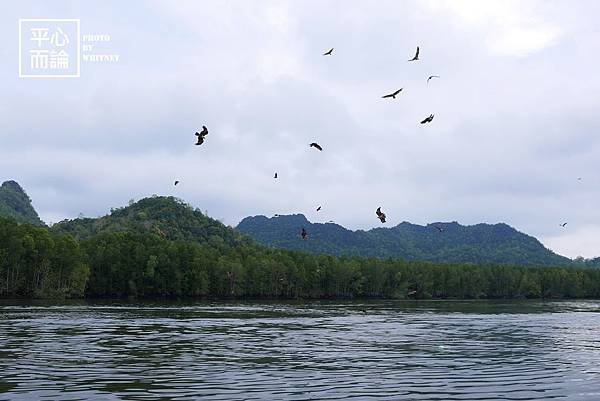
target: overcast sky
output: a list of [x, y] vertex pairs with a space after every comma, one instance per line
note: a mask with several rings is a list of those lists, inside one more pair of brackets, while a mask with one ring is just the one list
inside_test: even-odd
[[[505, 222], [538, 238], [552, 250], [567, 256], [600, 256], [600, 77], [598, 73], [600, 57], [600, 3], [593, 1], [187, 1], [39, 1], [0, 2], [0, 181], [15, 179], [25, 188], [46, 223], [83, 215], [97, 216], [151, 194], [177, 196], [232, 226], [247, 215], [303, 213], [312, 221], [333, 220], [351, 229], [368, 229], [380, 225], [373, 211], [380, 205], [388, 216], [388, 227], [404, 221], [422, 224], [437, 221], [457, 221], [464, 224]], [[120, 55], [118, 64], [81, 64], [81, 78], [35, 79], [18, 78], [18, 18], [79, 18], [82, 32], [110, 34], [112, 41], [99, 50]], [[196, 148], [194, 133], [205, 125], [211, 130], [204, 145]], [[382, 95], [404, 87], [396, 100], [381, 99]], [[313, 140], [323, 145], [323, 153], [307, 147]], [[431, 112], [436, 116], [430, 125], [418, 123]], [[407, 63], [419, 45], [420, 61]], [[428, 75], [442, 77], [426, 84]], [[334, 46], [333, 56], [321, 55]]]

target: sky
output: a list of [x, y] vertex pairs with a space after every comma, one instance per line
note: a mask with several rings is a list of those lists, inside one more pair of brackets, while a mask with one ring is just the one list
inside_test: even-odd
[[[15, 179], [25, 188], [43, 220], [49, 223], [79, 216], [100, 216], [131, 201], [156, 194], [176, 196], [233, 227], [245, 216], [302, 213], [313, 222], [333, 220], [350, 229], [368, 229], [381, 225], [374, 212], [379, 205], [387, 213], [389, 227], [406, 220], [416, 224], [453, 220], [465, 225], [504, 222], [539, 239], [546, 246], [564, 256], [600, 257], [600, 129], [599, 103], [600, 3], [593, 1], [476, 0], [386, 1], [102, 1], [0, 1], [0, 181]], [[80, 78], [19, 78], [19, 20], [29, 18], [80, 18], [81, 34], [109, 34], [110, 42], [97, 44], [96, 52], [119, 55], [118, 63], [82, 63]], [[194, 133], [206, 125], [210, 131], [204, 144], [196, 147]], [[392, 101], [380, 97], [401, 88], [402, 92]], [[436, 115], [430, 125], [418, 123], [431, 113]], [[420, 61], [408, 62], [420, 46]], [[323, 152], [308, 147], [310, 142], [319, 142]], [[331, 57], [321, 54], [334, 47]], [[426, 84], [428, 75], [440, 75]]]

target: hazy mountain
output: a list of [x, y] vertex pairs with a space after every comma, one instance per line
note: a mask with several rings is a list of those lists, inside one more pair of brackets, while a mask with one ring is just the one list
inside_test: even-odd
[[[563, 266], [575, 264], [572, 260], [554, 253], [545, 247], [535, 238], [520, 232], [505, 224], [479, 224], [471, 226], [464, 226], [455, 222], [447, 223], [434, 223], [424, 226], [404, 222], [392, 228], [377, 228], [367, 231], [352, 231], [334, 223], [311, 223], [302, 214], [267, 218], [263, 216], [247, 217], [238, 224], [237, 230], [250, 236], [261, 244], [285, 249], [306, 251], [318, 254], [343, 255], [354, 255], [366, 257], [394, 258], [442, 263], [460, 263], [541, 266]], [[303, 226], [308, 231], [308, 239], [304, 241], [300, 239], [299, 232]]]
[[4, 217], [11, 218], [20, 223], [27, 223], [37, 225], [44, 225], [34, 208], [29, 197], [20, 185], [14, 181], [5, 181], [0, 187], [0, 217]]

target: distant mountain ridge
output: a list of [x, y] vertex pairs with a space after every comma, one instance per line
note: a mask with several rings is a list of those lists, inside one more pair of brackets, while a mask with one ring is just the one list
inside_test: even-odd
[[[403, 222], [392, 228], [383, 227], [353, 231], [333, 223], [311, 223], [301, 214], [274, 217], [257, 216], [244, 218], [234, 230], [207, 216], [177, 198], [157, 196], [143, 199], [126, 207], [114, 209], [109, 215], [96, 218], [83, 218], [62, 221], [49, 228], [54, 234], [70, 234], [78, 240], [86, 240], [99, 234], [122, 232], [153, 233], [171, 241], [191, 241], [218, 247], [246, 243], [252, 239], [260, 244], [283, 249], [303, 251], [315, 254], [341, 255], [400, 259], [410, 261], [425, 261], [437, 263], [514, 265], [523, 266], [577, 266], [600, 267], [600, 258], [574, 260], [558, 255], [546, 248], [536, 239], [502, 223], [465, 226], [455, 223], [435, 223], [424, 226]], [[44, 226], [25, 191], [14, 181], [5, 181], [0, 188], [0, 217], [8, 217], [18, 222]], [[300, 240], [299, 232], [303, 226], [308, 232], [308, 240]]]
[[213, 219], [175, 197], [155, 196], [149, 198], [145, 198], [122, 208], [112, 209], [110, 214], [95, 218], [79, 218], [71, 220], [64, 220], [53, 225], [50, 230], [57, 234], [68, 234], [79, 240], [87, 240], [97, 235], [124, 232], [129, 232], [145, 234], [155, 234], [165, 239], [173, 241], [190, 241], [218, 246], [225, 245], [232, 246], [245, 240], [241, 234]]
[[31, 200], [27, 194], [17, 182], [13, 181], [5, 181], [0, 187], [0, 217], [4, 217], [11, 218], [20, 223], [26, 223], [41, 226], [45, 225], [32, 205]]
[[[441, 263], [462, 263], [531, 266], [572, 266], [576, 263], [568, 258], [558, 255], [546, 248], [535, 238], [520, 232], [504, 223], [464, 226], [454, 222], [448, 223], [438, 222], [424, 226], [403, 222], [394, 227], [352, 231], [333, 223], [311, 223], [301, 214], [274, 217], [256, 216], [244, 218], [235, 229], [248, 235], [261, 244], [278, 248], [311, 252], [315, 254], [343, 255], [367, 257], [390, 258]], [[306, 228], [309, 238], [305, 241], [301, 240], [298, 234], [302, 227]]]

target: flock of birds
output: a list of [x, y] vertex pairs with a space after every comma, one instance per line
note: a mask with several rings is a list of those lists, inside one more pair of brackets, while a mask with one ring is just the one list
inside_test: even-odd
[[[206, 126], [202, 126], [202, 131], [194, 133], [197, 138], [195, 145], [198, 146], [203, 144], [208, 133], [208, 129]], [[403, 88], [400, 88], [391, 93], [382, 96], [383, 99], [395, 99], [402, 92]], [[376, 216], [382, 223], [386, 223], [386, 215], [379, 206], [375, 212]], [[420, 124], [427, 124], [432, 122], [434, 118], [434, 114], [431, 114], [420, 121]], [[416, 51], [413, 57], [407, 61], [411, 62], [415, 61], [419, 61], [420, 48], [417, 45]], [[323, 147], [316, 142], [312, 142], [308, 146], [319, 151], [323, 151]], [[305, 228], [303, 227], [300, 232], [300, 237], [304, 240], [308, 239], [308, 234]], [[334, 47], [323, 53], [323, 56], [333, 56]], [[439, 79], [440, 75], [430, 75], [427, 79], [427, 86], [431, 80], [435, 78]], [[444, 232], [444, 228], [437, 225], [432, 226], [440, 232]], [[559, 225], [565, 229], [567, 222], [565, 222]], [[177, 180], [173, 183], [176, 187], [181, 181]], [[274, 179], [278, 179], [278, 173], [274, 172]], [[316, 208], [317, 212], [321, 210], [321, 206], [320, 205]], [[582, 177], [577, 177], [580, 182]], [[280, 215], [276, 214], [273, 216], [277, 217]], [[334, 223], [330, 219], [329, 223]]]

